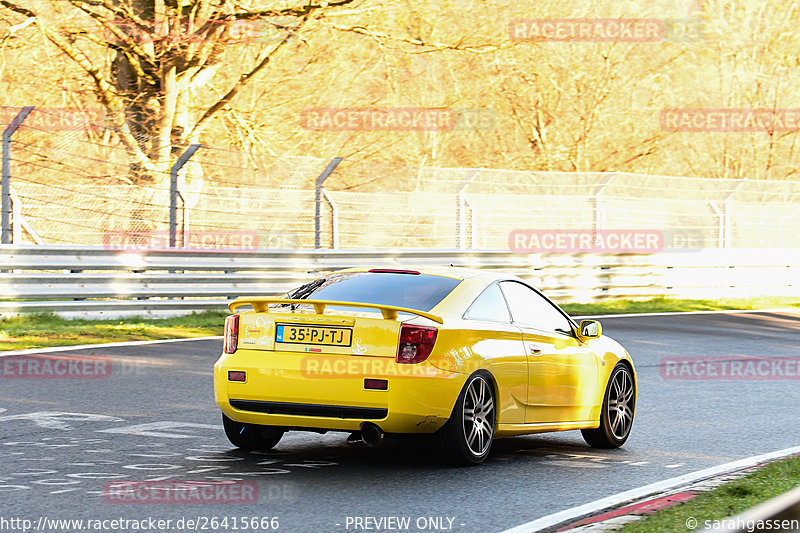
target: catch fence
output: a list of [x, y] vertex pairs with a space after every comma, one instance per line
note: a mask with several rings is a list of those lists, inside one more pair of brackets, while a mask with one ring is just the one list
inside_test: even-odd
[[[663, 249], [740, 248], [800, 248], [800, 182], [655, 176], [620, 172], [547, 172], [468, 168], [401, 167], [353, 160], [258, 154], [201, 146], [171, 178], [169, 168], [189, 147], [173, 146], [174, 161], [144, 177], [108, 127], [53, 119], [51, 110], [32, 109], [17, 131], [4, 136], [4, 241], [22, 244], [147, 247], [169, 234], [178, 246], [190, 247], [204, 238], [208, 247], [227, 248], [237, 233], [249, 235], [246, 246], [262, 249], [305, 248], [381, 249], [386, 248], [511, 249], [510, 235], [519, 230], [650, 231], [661, 233]], [[6, 108], [4, 116], [13, 118], [18, 109]]]

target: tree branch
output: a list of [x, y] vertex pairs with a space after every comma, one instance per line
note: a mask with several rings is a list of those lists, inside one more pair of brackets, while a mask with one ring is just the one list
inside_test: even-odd
[[94, 83], [96, 88], [96, 93], [102, 105], [109, 111], [117, 129], [117, 132], [126, 148], [142, 166], [148, 169], [153, 169], [153, 164], [139, 146], [125, 121], [121, 118], [118, 110], [124, 107], [115, 93], [111, 84], [102, 77], [98, 68], [74, 45], [62, 41], [43, 23], [36, 13], [14, 3], [9, 0], [0, 0], [0, 5], [27, 18], [33, 18], [45, 37], [49, 41], [87, 73]]
[[[401, 50], [407, 53], [427, 53], [448, 50], [454, 50], [463, 51], [480, 54], [496, 51], [514, 46], [518, 43], [511, 43], [499, 45], [464, 46], [461, 40], [451, 44], [435, 42], [424, 42], [421, 38], [412, 39], [393, 36], [385, 33], [372, 31], [362, 26], [357, 26], [345, 27], [334, 24], [330, 24], [331, 27], [339, 31], [360, 34], [370, 37], [381, 45], [391, 49]], [[411, 51], [398, 46], [391, 46], [386, 43], [391, 41], [409, 44], [418, 47], [425, 48], [425, 50], [419, 51]]]
[[[239, 80], [214, 104], [205, 112], [195, 124], [190, 132], [189, 137], [200, 132], [207, 122], [227, 105], [255, 75], [267, 65], [275, 53], [289, 41], [294, 33], [288, 31], [281, 41], [259, 61], [256, 64], [249, 72], [240, 75]], [[307, 21], [309, 17], [304, 17], [292, 31], [297, 32]]]
[[279, 17], [283, 16], [300, 17], [305, 17], [316, 10], [335, 7], [350, 4], [356, 0], [336, 0], [328, 2], [323, 2], [316, 4], [310, 2], [304, 6], [296, 7], [290, 7], [281, 9], [249, 10], [240, 5], [241, 11], [234, 12], [227, 17], [238, 20], [257, 19], [268, 17]]
[[[101, 15], [87, 8], [84, 4], [85, 0], [69, 0], [71, 4], [92, 18], [101, 26], [105, 28], [113, 34], [118, 39], [125, 44], [125, 48], [143, 60], [153, 69], [157, 69], [155, 58], [149, 55], [127, 34], [119, 29], [117, 25], [110, 22]], [[135, 67], [142, 75], [144, 73], [137, 60]], [[127, 52], [126, 56], [132, 59], [131, 55]], [[149, 33], [149, 29], [145, 30]]]
[[21, 6], [16, 5], [8, 0], [0, 0], [0, 4], [8, 9], [24, 16], [27, 18], [37, 18], [37, 14]]

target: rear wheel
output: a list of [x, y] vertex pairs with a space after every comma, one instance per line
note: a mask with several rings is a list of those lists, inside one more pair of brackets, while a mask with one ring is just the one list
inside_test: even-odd
[[627, 439], [631, 431], [635, 410], [635, 388], [632, 373], [626, 365], [620, 363], [613, 371], [608, 383], [604, 397], [601, 413], [600, 427], [593, 429], [583, 429], [582, 433], [584, 440], [593, 447], [600, 448], [615, 448], [621, 446]]
[[223, 414], [223, 424], [226, 435], [231, 443], [236, 447], [247, 450], [268, 450], [273, 448], [281, 439], [286, 430], [281, 428], [236, 422]]
[[496, 407], [493, 388], [489, 379], [481, 374], [474, 374], [468, 380], [457, 401], [449, 420], [435, 436], [444, 460], [455, 465], [475, 465], [484, 461], [488, 455], [491, 448], [495, 425]]

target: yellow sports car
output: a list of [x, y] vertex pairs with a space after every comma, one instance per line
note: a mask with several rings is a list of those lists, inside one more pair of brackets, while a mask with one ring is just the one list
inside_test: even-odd
[[225, 431], [233, 445], [246, 449], [268, 449], [276, 445], [287, 430], [346, 431], [370, 445], [377, 445], [388, 434], [432, 434], [446, 461], [458, 464], [478, 464], [487, 458], [494, 438], [542, 432], [579, 429], [592, 447], [619, 447], [626, 441], [632, 426], [636, 400], [636, 375], [628, 351], [602, 333], [600, 323], [588, 319], [578, 324], [537, 290], [515, 276], [457, 268], [394, 269], [396, 268], [348, 269], [322, 277], [289, 293], [286, 298], [241, 298], [229, 304], [233, 314], [226, 318], [222, 355], [214, 367], [215, 399], [222, 411]]

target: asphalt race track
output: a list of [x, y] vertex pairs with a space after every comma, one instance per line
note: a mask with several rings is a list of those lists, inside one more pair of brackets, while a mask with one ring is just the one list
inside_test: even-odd
[[[665, 378], [664, 358], [707, 357], [730, 362], [755, 357], [800, 357], [800, 313], [770, 312], [762, 313], [657, 316], [603, 319], [604, 332], [620, 341], [633, 354], [639, 378], [639, 399], [632, 437], [621, 450], [595, 451], [585, 445], [578, 432], [519, 437], [496, 441], [489, 461], [480, 467], [452, 469], [439, 466], [426, 450], [426, 441], [402, 441], [380, 450], [348, 446], [345, 433], [288, 433], [274, 451], [250, 455], [233, 449], [225, 438], [211, 388], [211, 366], [218, 356], [221, 340], [210, 340], [61, 352], [48, 356], [95, 357], [112, 365], [94, 379], [0, 379], [0, 530], [18, 530], [1, 520], [28, 519], [42, 530], [80, 531], [78, 527], [58, 529], [51, 519], [172, 519], [171, 527], [152, 531], [233, 530], [246, 518], [278, 518], [277, 522], [259, 523], [255, 531], [320, 532], [355, 531], [500, 531], [543, 516], [625, 490], [750, 456], [798, 445], [800, 393], [797, 376], [774, 363], [766, 375], [721, 379], [718, 367]], [[243, 481], [258, 490], [256, 503], [123, 503], [110, 500], [104, 491], [110, 481]], [[228, 526], [211, 527], [213, 517], [229, 519]], [[400, 517], [407, 522], [385, 522], [386, 517]], [[191, 529], [185, 520], [197, 521]]]

